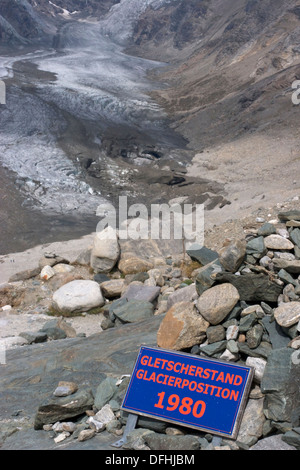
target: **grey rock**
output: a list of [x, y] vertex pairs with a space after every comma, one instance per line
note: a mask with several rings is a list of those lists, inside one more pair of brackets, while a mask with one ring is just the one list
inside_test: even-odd
[[246, 246], [246, 251], [248, 255], [259, 254], [260, 256], [261, 257], [266, 254], [267, 250], [266, 249], [264, 238], [263, 236], [259, 236], [261, 237], [257, 237], [249, 241]]
[[277, 302], [279, 296], [282, 292], [282, 287], [269, 279], [269, 277], [262, 273], [247, 273], [239, 276], [229, 273], [220, 273], [216, 275], [216, 280], [219, 282], [229, 282], [237, 288], [241, 300], [248, 302]]
[[264, 398], [256, 400], [252, 399], [248, 401], [242, 420], [237, 439], [240, 442], [250, 446], [255, 444], [262, 435], [263, 431], [263, 426], [266, 419], [264, 415]]
[[147, 319], [152, 316], [153, 316], [154, 312], [154, 308], [153, 303], [141, 300], [132, 299], [127, 301], [122, 305], [114, 308], [113, 312], [116, 317], [124, 323], [130, 323], [142, 321]]
[[283, 438], [283, 434], [279, 434], [272, 436], [261, 439], [254, 445], [248, 450], [253, 451], [267, 451], [271, 450], [276, 451], [286, 451], [297, 450], [295, 447], [288, 444], [284, 442]]
[[34, 426], [36, 430], [42, 429], [44, 424], [49, 424], [70, 419], [81, 415], [87, 410], [92, 408], [94, 401], [93, 395], [90, 389], [80, 390], [71, 396], [52, 398], [41, 405], [39, 407], [35, 417]]
[[190, 450], [200, 450], [200, 444], [199, 439], [195, 436], [190, 435], [180, 436], [171, 436], [162, 434], [154, 433], [151, 433], [144, 435], [144, 440], [151, 450], [158, 450], [156, 451], [165, 450], [173, 451]]
[[160, 292], [160, 287], [152, 286], [147, 286], [135, 284], [130, 284], [129, 286], [122, 296], [122, 298], [129, 300], [139, 300], [153, 303], [157, 298]]
[[291, 274], [300, 274], [300, 260], [292, 260], [278, 259], [274, 259], [273, 261], [273, 265], [275, 269], [283, 269], [286, 271]]
[[191, 258], [192, 260], [197, 261], [203, 266], [207, 265], [213, 261], [218, 259], [218, 253], [215, 251], [211, 250], [204, 246], [202, 248], [200, 245], [194, 244], [188, 250], [187, 248], [187, 253]]
[[289, 445], [296, 448], [298, 450], [300, 450], [300, 429], [299, 427], [286, 432], [282, 437], [282, 441], [283, 441]]
[[95, 407], [99, 410], [100, 410], [113, 399], [116, 395], [118, 391], [118, 388], [116, 384], [117, 380], [116, 378], [111, 377], [107, 377], [106, 379], [101, 382], [97, 388], [95, 395], [94, 404]]
[[257, 232], [258, 236], [263, 236], [263, 237], [271, 235], [276, 233], [276, 227], [272, 224], [267, 222], [261, 226]]
[[269, 316], [265, 316], [262, 320], [264, 326], [268, 333], [270, 341], [272, 345], [273, 349], [280, 349], [288, 346], [290, 339], [285, 333], [278, 323], [274, 320], [274, 318]]
[[300, 211], [298, 210], [292, 210], [288, 211], [282, 212], [278, 214], [279, 219], [283, 221], [292, 221], [290, 220], [300, 221]]
[[47, 338], [47, 333], [38, 331], [39, 332], [22, 332], [18, 335], [25, 339], [30, 344], [37, 343], [41, 343], [47, 341], [48, 337]]
[[170, 294], [168, 298], [167, 305], [167, 310], [172, 307], [175, 303], [190, 301], [192, 301], [191, 302], [197, 298], [198, 298], [198, 295], [195, 284], [192, 284], [192, 285], [178, 289], [173, 293]]
[[220, 260], [215, 260], [201, 268], [198, 272], [196, 280], [196, 288], [199, 295], [200, 295], [206, 290], [213, 286], [216, 281], [216, 274], [221, 272], [222, 271], [222, 267], [219, 261]]
[[219, 260], [222, 266], [225, 270], [233, 273], [237, 271], [241, 265], [245, 257], [246, 253], [246, 242], [239, 240], [234, 240], [224, 247], [219, 251]]
[[262, 336], [264, 331], [262, 326], [259, 324], [257, 324], [247, 331], [246, 335], [246, 339], [248, 346], [252, 349], [254, 349], [258, 347], [261, 341]]
[[300, 374], [299, 365], [293, 363], [292, 356], [294, 351], [289, 348], [281, 348], [283, 349], [273, 350], [269, 355], [261, 385], [261, 389], [265, 396], [265, 413], [267, 418], [276, 421], [286, 421], [298, 425], [300, 402], [299, 388], [300, 382]]
[[224, 340], [226, 336], [225, 328], [221, 325], [216, 325], [218, 326], [211, 326], [206, 330], [206, 334], [207, 338], [209, 344]]
[[205, 345], [201, 345], [200, 348], [201, 352], [202, 352], [209, 356], [214, 356], [220, 354], [225, 350], [227, 345], [227, 341], [225, 340], [211, 344]]

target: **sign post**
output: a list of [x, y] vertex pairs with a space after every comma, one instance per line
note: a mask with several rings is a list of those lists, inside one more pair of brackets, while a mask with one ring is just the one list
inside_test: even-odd
[[254, 373], [253, 368], [234, 363], [211, 359], [180, 352], [141, 346], [121, 409], [130, 413], [151, 417], [168, 422], [200, 430], [225, 437], [235, 439], [238, 433], [240, 423], [245, 407]]

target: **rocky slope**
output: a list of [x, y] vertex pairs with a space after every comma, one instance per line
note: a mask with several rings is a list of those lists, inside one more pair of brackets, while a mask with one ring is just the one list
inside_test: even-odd
[[2, 284], [0, 292], [2, 338], [1, 345], [5, 344], [5, 362], [2, 355], [0, 393], [1, 399], [0, 442], [3, 450], [31, 449], [108, 450], [124, 433], [127, 416], [120, 408], [140, 345], [155, 346], [213, 359], [219, 359], [254, 368], [254, 378], [237, 439], [221, 439], [203, 432], [139, 416], [136, 430], [130, 433], [123, 448], [133, 450], [295, 450], [300, 448], [299, 415], [300, 399], [299, 395], [300, 245], [300, 212], [289, 204], [283, 210], [272, 214], [273, 219], [255, 218], [249, 228], [249, 221], [242, 221], [243, 236], [237, 238], [234, 232], [218, 237], [218, 243], [208, 235], [206, 247], [188, 250], [185, 256], [163, 245], [158, 241], [123, 241], [116, 236], [99, 245], [98, 236], [78, 242], [76, 250], [66, 243], [55, 252], [48, 247], [41, 247], [35, 268], [13, 274], [7, 284]]

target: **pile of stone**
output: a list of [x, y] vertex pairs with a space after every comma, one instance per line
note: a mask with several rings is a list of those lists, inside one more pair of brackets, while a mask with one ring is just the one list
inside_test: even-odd
[[[300, 210], [279, 214], [279, 221], [264, 223], [241, 240], [228, 239], [218, 252], [204, 247], [193, 246], [187, 252], [189, 257], [183, 262], [172, 257], [147, 259], [122, 255], [117, 237], [105, 241], [105, 250], [98, 239], [89, 256], [95, 274], [94, 281], [71, 281], [53, 294], [53, 305], [60, 314], [70, 315], [100, 307], [104, 314], [103, 329], [145, 320], [160, 314], [162, 318], [157, 335], [157, 345], [163, 348], [245, 364], [254, 368], [254, 381], [237, 440], [221, 440], [221, 448], [231, 449], [300, 448], [300, 276]], [[126, 387], [119, 388], [115, 379], [109, 377], [100, 384], [95, 398], [90, 391], [83, 391], [84, 406], [70, 412], [66, 397], [56, 397], [40, 407], [36, 417], [36, 429], [48, 429], [53, 433], [57, 443], [73, 434], [80, 440], [89, 439], [106, 428], [117, 435], [122, 434], [126, 417], [119, 409]], [[129, 435], [126, 447], [136, 449], [212, 449], [211, 436], [168, 427], [165, 423], [152, 426], [140, 419], [138, 428]], [[70, 424], [64, 424], [64, 420], [80, 416], [85, 413], [75, 430], [70, 431]], [[70, 403], [82, 403], [82, 397], [73, 396]], [[195, 268], [186, 276], [186, 265]], [[56, 414], [58, 409], [65, 413]], [[60, 407], [57, 400], [63, 400]]]

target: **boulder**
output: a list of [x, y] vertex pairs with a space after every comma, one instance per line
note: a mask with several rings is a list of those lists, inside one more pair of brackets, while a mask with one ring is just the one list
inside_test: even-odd
[[238, 291], [233, 285], [226, 283], [225, 284], [217, 285], [205, 291], [199, 298], [197, 302], [197, 307], [202, 316], [211, 324], [216, 325], [222, 322], [224, 319], [236, 305], [240, 298]]
[[101, 307], [104, 305], [105, 301], [102, 295], [100, 287], [98, 283], [94, 281], [84, 280], [75, 280], [68, 283], [58, 289], [53, 295], [53, 301], [52, 306], [55, 311], [59, 312], [64, 316], [70, 316], [77, 313], [86, 312], [95, 308]]
[[102, 231], [96, 234], [91, 252], [90, 264], [93, 269], [96, 273], [107, 273], [111, 271], [114, 267], [119, 259], [120, 254], [120, 250], [118, 238], [115, 229], [108, 227]]
[[189, 302], [181, 302], [174, 305], [168, 311], [161, 323], [157, 336], [157, 345], [160, 347], [173, 350], [181, 350], [193, 347], [194, 345], [202, 343], [205, 339], [206, 335], [206, 331], [209, 326], [209, 324], [195, 309], [194, 305]]

